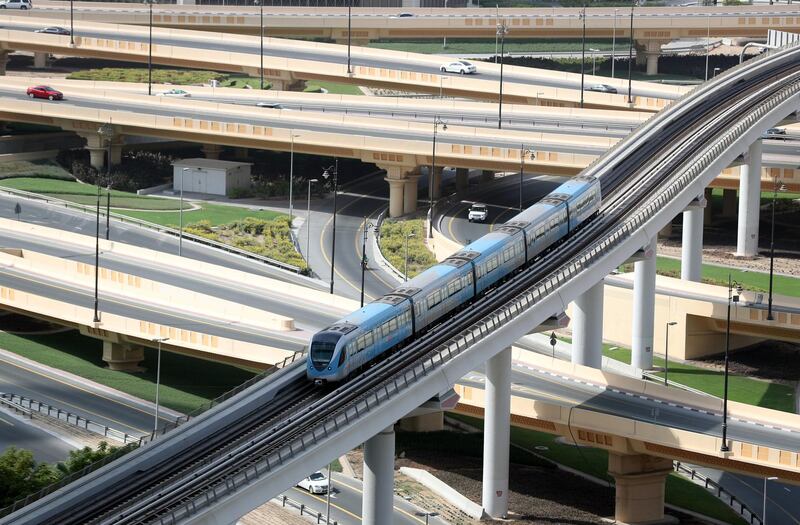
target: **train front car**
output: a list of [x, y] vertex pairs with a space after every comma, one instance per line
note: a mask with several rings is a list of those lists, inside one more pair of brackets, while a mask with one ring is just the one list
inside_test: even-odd
[[337, 381], [341, 379], [346, 357], [345, 350], [346, 345], [352, 338], [347, 335], [357, 330], [357, 326], [340, 320], [335, 324], [313, 335], [309, 347], [307, 359], [307, 378], [318, 384], [322, 384], [329, 381]]

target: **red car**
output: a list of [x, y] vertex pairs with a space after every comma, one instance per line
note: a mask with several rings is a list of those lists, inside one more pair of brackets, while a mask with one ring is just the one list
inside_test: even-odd
[[27, 90], [27, 95], [31, 98], [44, 98], [50, 100], [59, 100], [63, 99], [63, 94], [59, 91], [47, 86], [40, 85], [40, 86], [29, 87]]

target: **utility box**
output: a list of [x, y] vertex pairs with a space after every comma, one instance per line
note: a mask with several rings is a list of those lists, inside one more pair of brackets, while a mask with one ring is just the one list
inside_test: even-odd
[[194, 193], [230, 196], [235, 189], [248, 189], [251, 185], [251, 163], [216, 160], [203, 158], [192, 158], [173, 162], [173, 191], [178, 192]]

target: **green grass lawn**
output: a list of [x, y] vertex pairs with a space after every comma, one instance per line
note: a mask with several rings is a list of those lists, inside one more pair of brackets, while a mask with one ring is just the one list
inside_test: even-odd
[[309, 81], [305, 90], [307, 92], [318, 92], [322, 88], [326, 89], [331, 94], [354, 95], [363, 95], [364, 93], [360, 90], [358, 86], [347, 84], [334, 83], [334, 82], [319, 81], [313, 80], [315, 81]]
[[[152, 81], [157, 84], [166, 83], [178, 85], [203, 84], [213, 79], [223, 81], [229, 78], [228, 74], [210, 71], [194, 70], [178, 70], [154, 68], [152, 72]], [[148, 68], [109, 68], [93, 69], [73, 72], [66, 77], [69, 79], [128, 82], [136, 82], [141, 83], [148, 82]]]
[[71, 174], [55, 163], [49, 160], [41, 160], [27, 161], [19, 160], [0, 163], [0, 179], [4, 178], [21, 177], [34, 177], [69, 180], [74, 180]]
[[[511, 442], [515, 445], [533, 451], [550, 460], [602, 479], [612, 480], [607, 474], [608, 464], [608, 453], [604, 450], [587, 447], [578, 447], [556, 441], [558, 436], [512, 426], [511, 431]], [[744, 525], [745, 521], [712, 494], [673, 472], [667, 479], [665, 502], [735, 525]], [[448, 414], [448, 416], [465, 422], [474, 427], [483, 428], [483, 420], [457, 414]], [[536, 447], [546, 447], [546, 449], [536, 449]]]
[[[242, 207], [205, 203], [199, 203], [200, 209], [183, 212], [183, 223], [187, 225], [202, 221], [209, 221], [211, 226], [216, 226], [251, 217], [264, 220], [272, 220], [285, 214], [266, 210], [260, 211]], [[179, 214], [174, 212], [142, 211], [118, 211], [122, 214], [166, 226], [179, 227]]]
[[[80, 335], [76, 330], [50, 335], [17, 335], [0, 331], [0, 347], [48, 366], [74, 374], [143, 399], [153, 401], [155, 396], [156, 351], [152, 349], [145, 349], [145, 358], [142, 364], [147, 370], [141, 373], [131, 373], [110, 371], [102, 360], [102, 341]], [[159, 390], [160, 404], [182, 412], [188, 412], [251, 378], [255, 373], [238, 367], [203, 360], [162, 351], [161, 386]]]
[[[25, 177], [0, 180], [0, 186], [36, 193], [61, 199], [80, 204], [91, 205], [96, 204], [97, 186], [79, 183], [73, 180], [58, 180], [46, 178], [30, 178]], [[133, 193], [111, 190], [111, 206], [114, 211], [121, 211], [116, 208], [147, 210], [171, 210], [178, 211], [180, 204], [178, 200], [144, 196], [139, 196]], [[105, 206], [108, 193], [107, 189], [101, 188], [101, 203]], [[184, 203], [184, 211], [192, 207], [190, 203]]]

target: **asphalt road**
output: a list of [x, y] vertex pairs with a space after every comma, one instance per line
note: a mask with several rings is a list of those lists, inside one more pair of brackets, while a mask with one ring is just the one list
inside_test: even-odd
[[[205, 50], [215, 50], [258, 55], [260, 51], [260, 43], [258, 37], [252, 36], [249, 41], [219, 42], [209, 33], [205, 34], [200, 31], [171, 30], [171, 36], [161, 36], [157, 30], [152, 38], [153, 44], [168, 45], [196, 49], [201, 53]], [[291, 40], [269, 38], [264, 40], [264, 54], [273, 57], [288, 58], [334, 64], [346, 64], [347, 45], [322, 44], [313, 49], [299, 48], [293, 45]], [[409, 54], [406, 59], [396, 55], [388, 57], [374, 56], [364, 52], [358, 47], [352, 47], [351, 52], [351, 65], [373, 67], [433, 74], [461, 76], [457, 74], [443, 73], [439, 70], [439, 64], [432, 65], [426, 55]], [[537, 72], [533, 69], [521, 71], [510, 68], [504, 71], [504, 83], [515, 83], [528, 86], [543, 86], [576, 89], [580, 89], [580, 77], [574, 75], [556, 76], [550, 75], [534, 76]], [[74, 30], [77, 36], [99, 38], [120, 39], [120, 32], [115, 28], [104, 29]], [[631, 92], [637, 96], [670, 97], [656, 84], [645, 84], [637, 83]], [[33, 31], [42, 28], [41, 22], [12, 18], [4, 23], [8, 29]], [[478, 64], [478, 72], [473, 76], [480, 79], [499, 81], [499, 66]], [[148, 34], [129, 34], [125, 33], [123, 37], [126, 41], [148, 42]], [[442, 63], [451, 61], [450, 57], [442, 57]]]
[[[342, 525], [360, 525], [362, 521], [361, 517], [363, 492], [361, 481], [335, 472], [333, 478], [333, 490], [331, 494], [331, 521], [335, 520]], [[424, 510], [419, 509], [399, 497], [394, 496], [394, 506], [393, 525], [425, 525], [425, 518], [416, 515]], [[323, 514], [323, 523], [326, 510], [326, 496], [310, 494], [297, 486], [284, 493], [284, 494], [293, 500], [307, 505], [310, 509]], [[446, 525], [443, 521], [432, 516], [429, 521], [429, 525]]]
[[0, 453], [4, 452], [7, 448], [13, 446], [17, 448], [31, 451], [36, 461], [43, 462], [56, 462], [65, 460], [68, 456], [70, 451], [77, 448], [63, 440], [22, 420], [12, 416], [3, 409], [0, 413]]

